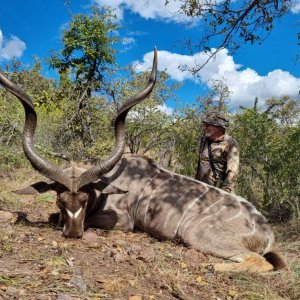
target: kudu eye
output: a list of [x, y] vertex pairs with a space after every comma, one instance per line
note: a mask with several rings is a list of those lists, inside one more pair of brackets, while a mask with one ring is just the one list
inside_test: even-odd
[[78, 197], [78, 199], [79, 203], [83, 206], [85, 206], [88, 201], [88, 195], [82, 195]]
[[58, 202], [62, 204], [66, 203], [66, 200], [63, 198], [59, 196], [58, 195], [57, 200]]
[[61, 208], [65, 208], [67, 206], [68, 202], [69, 202], [67, 198], [62, 196], [57, 196], [57, 198], [56, 202], [57, 206], [61, 209]]
[[82, 206], [85, 206], [87, 203], [88, 202], [86, 198], [85, 200], [81, 201]]

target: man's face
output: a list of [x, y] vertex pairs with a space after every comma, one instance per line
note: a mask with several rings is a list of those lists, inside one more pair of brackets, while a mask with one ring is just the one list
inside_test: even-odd
[[224, 129], [220, 126], [216, 126], [211, 124], [205, 123], [203, 123], [203, 127], [204, 131], [206, 137], [211, 137], [218, 136], [224, 134]]

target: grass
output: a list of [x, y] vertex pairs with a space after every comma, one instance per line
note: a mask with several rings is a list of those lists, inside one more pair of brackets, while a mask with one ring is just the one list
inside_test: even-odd
[[15, 286], [17, 283], [16, 279], [10, 277], [5, 275], [1, 275], [0, 278], [0, 285], [9, 286]]
[[46, 193], [44, 194], [39, 194], [36, 196], [36, 200], [39, 202], [46, 203], [51, 203], [55, 202], [55, 196], [54, 194]]
[[66, 266], [67, 264], [65, 259], [61, 256], [53, 256], [46, 261], [46, 266], [49, 267], [53, 267], [51, 268]]

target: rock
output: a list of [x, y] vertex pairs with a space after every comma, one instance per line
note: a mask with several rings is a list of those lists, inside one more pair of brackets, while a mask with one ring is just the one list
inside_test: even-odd
[[139, 259], [145, 262], [153, 262], [155, 259], [155, 252], [153, 248], [147, 247], [149, 248], [146, 248], [142, 249], [137, 257], [137, 259]]
[[85, 281], [83, 280], [82, 275], [82, 270], [79, 268], [74, 268], [73, 271], [73, 276], [70, 281], [69, 284], [76, 287], [77, 288], [81, 291], [84, 292], [87, 290], [87, 285]]
[[33, 299], [38, 300], [50, 300], [54, 299], [54, 298], [48, 295], [42, 294], [38, 295], [35, 295], [35, 298]]
[[67, 262], [69, 266], [73, 267], [74, 265], [75, 258], [73, 257], [69, 257], [71, 258], [66, 259], [66, 263]]
[[82, 278], [83, 277], [74, 276], [70, 281], [70, 285], [75, 286], [79, 290], [83, 292], [85, 292], [87, 289], [87, 285]]
[[2, 284], [0, 284], [0, 290], [4, 290], [3, 291], [7, 290], [7, 286]]
[[12, 213], [7, 211], [2, 211], [1, 209], [0, 214], [0, 223], [7, 223], [12, 222], [15, 218], [15, 217]]
[[31, 233], [21, 233], [16, 239], [19, 241], [27, 242], [31, 242], [35, 239], [35, 235]]
[[65, 294], [61, 294], [57, 296], [56, 300], [82, 300], [81, 298], [75, 297]]
[[185, 261], [189, 263], [192, 266], [198, 265], [201, 260], [205, 259], [205, 256], [199, 252], [193, 249], [190, 249], [186, 251], [183, 256], [184, 256]]
[[113, 258], [115, 262], [124, 262], [127, 258], [125, 254], [117, 251], [116, 250], [112, 250], [111, 252], [110, 250], [110, 254], [109, 256]]
[[129, 296], [128, 300], [142, 300], [142, 297], [138, 296], [139, 295], [135, 295], [133, 296]]
[[127, 243], [123, 240], [116, 240], [112, 245], [113, 247], [118, 248], [121, 246], [122, 247], [126, 245]]
[[132, 244], [134, 245], [131, 245], [127, 247], [126, 248], [127, 253], [130, 255], [135, 254], [135, 255], [139, 254], [142, 250], [142, 247], [138, 245]]
[[[5, 236], [10, 237], [11, 237], [15, 236], [15, 232], [16, 233], [14, 228], [8, 223], [1, 223], [0, 221], [0, 225], [2, 232], [5, 232]], [[2, 237], [3, 239], [3, 236]]]
[[20, 297], [21, 291], [21, 290], [11, 286], [9, 286], [6, 290], [6, 294], [11, 295], [9, 296], [14, 297], [18, 299], [19, 295]]
[[97, 242], [98, 238], [98, 235], [94, 232], [85, 232], [83, 236], [83, 240], [86, 242], [90, 243], [94, 243]]
[[117, 263], [122, 262], [124, 262], [126, 260], [126, 256], [124, 254], [120, 253], [116, 253], [113, 257], [115, 262]]

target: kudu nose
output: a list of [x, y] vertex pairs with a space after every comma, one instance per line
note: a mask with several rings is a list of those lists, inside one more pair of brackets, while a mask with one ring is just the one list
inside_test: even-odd
[[69, 238], [78, 239], [82, 238], [83, 234], [83, 232], [67, 232], [63, 231], [62, 235], [66, 238]]

